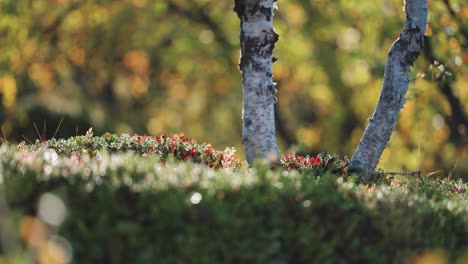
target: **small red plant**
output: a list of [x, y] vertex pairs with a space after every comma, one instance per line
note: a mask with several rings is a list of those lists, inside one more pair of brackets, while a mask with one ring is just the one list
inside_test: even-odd
[[309, 165], [315, 167], [316, 167], [320, 164], [321, 160], [320, 156], [318, 155], [315, 157], [311, 157], [309, 160]]
[[[154, 153], [161, 155], [161, 160], [166, 161], [168, 156], [172, 156], [180, 160], [190, 160], [193, 162], [200, 163], [215, 169], [222, 168], [239, 168], [244, 164], [235, 153], [235, 148], [227, 148], [223, 151], [218, 151], [209, 144], [199, 144], [192, 138], [186, 137], [184, 133], [179, 133], [168, 136], [164, 134], [159, 135], [149, 139], [146, 135], [141, 136], [136, 134], [132, 137], [139, 143], [137, 147], [139, 151], [144, 155]], [[282, 157], [280, 161], [282, 167], [288, 170], [294, 170], [307, 171], [319, 169], [322, 170], [330, 170], [338, 171], [345, 173], [344, 169], [347, 164], [342, 162], [337, 165], [333, 156], [325, 153], [319, 154], [315, 156], [300, 156], [292, 152]], [[144, 142], [149, 143], [153, 142], [155, 144], [140, 145]]]
[[466, 190], [462, 187], [455, 186], [454, 189], [455, 193], [459, 193], [458, 194], [466, 192], [464, 191]]
[[138, 143], [141, 143], [145, 141], [148, 137], [146, 134], [142, 136], [139, 135], [135, 133], [133, 137], [135, 138]]

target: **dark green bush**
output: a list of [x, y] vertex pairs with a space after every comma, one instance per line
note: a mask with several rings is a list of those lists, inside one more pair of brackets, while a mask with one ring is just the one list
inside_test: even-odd
[[[93, 137], [50, 141], [34, 146], [1, 146], [0, 159], [3, 168], [0, 172], [1, 199], [5, 198], [10, 210], [9, 218], [13, 219], [24, 246], [35, 249], [40, 259], [40, 242], [33, 243], [24, 228], [25, 219], [41, 219], [37, 206], [43, 193], [50, 193], [58, 197], [66, 204], [67, 214], [64, 222], [57, 226], [46, 224], [45, 241], [53, 234], [64, 237], [73, 247], [73, 263], [401, 263], [429, 255], [444, 256], [450, 262], [460, 261], [468, 249], [468, 199], [466, 183], [443, 180], [419, 180], [402, 177], [360, 184], [358, 178], [329, 174], [315, 177], [313, 172], [278, 169], [271, 171], [266, 166], [258, 165], [253, 168], [239, 167], [216, 170], [200, 164], [204, 160], [190, 159], [194, 162], [177, 162], [166, 153], [149, 152], [155, 145], [146, 145], [143, 157], [135, 154], [134, 144], [131, 148], [112, 134], [97, 138]], [[113, 149], [103, 145], [115, 143]]]

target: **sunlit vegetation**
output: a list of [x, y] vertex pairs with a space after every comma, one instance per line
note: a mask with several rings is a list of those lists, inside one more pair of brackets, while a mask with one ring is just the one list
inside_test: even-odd
[[347, 160], [325, 153], [303, 157], [291, 153], [283, 156], [279, 164], [254, 164], [247, 166], [236, 156], [233, 147], [220, 151], [206, 143], [201, 143], [182, 134], [156, 136], [107, 134], [97, 137], [90, 130], [84, 135], [64, 139], [38, 140], [33, 144], [2, 144], [0, 149], [0, 263], [38, 263], [42, 264], [71, 263], [369, 263], [466, 263], [468, 255], [468, 234], [466, 229], [468, 213], [468, 184], [462, 181], [425, 175], [407, 175], [383, 174], [375, 180], [363, 182], [360, 176], [347, 175], [345, 167]]
[[277, 84], [276, 122], [282, 158], [265, 163], [246, 164], [241, 143], [241, 77], [237, 66], [239, 57], [239, 22], [231, 1], [187, 0], [152, 1], [148, 0], [0, 0], [0, 264], [137, 263], [468, 263], [468, 149], [467, 145], [468, 79], [468, 5], [460, 0], [431, 0], [425, 50], [413, 67], [407, 102], [379, 166], [378, 176], [369, 181], [347, 173], [348, 158], [357, 145], [378, 97], [388, 50], [399, 33], [404, 20], [401, 0], [300, 0], [278, 1], [279, 10], [275, 11], [275, 27], [280, 37], [275, 50], [274, 79]]
[[[239, 21], [232, 9], [233, 1], [175, 0], [163, 1], [127, 0], [83, 1], [75, 0], [2, 0], [0, 6], [0, 124], [7, 140], [19, 142], [25, 138], [33, 141], [36, 136], [33, 124], [46, 122], [50, 130], [64, 116], [64, 123], [57, 137], [67, 137], [82, 133], [91, 125], [100, 135], [105, 132], [154, 135], [184, 131], [197, 138], [221, 146], [234, 146], [242, 158], [241, 133], [241, 77], [237, 68], [239, 53]], [[355, 149], [377, 100], [388, 49], [398, 35], [404, 20], [401, 0], [358, 1], [293, 0], [279, 2], [274, 24], [280, 36], [274, 55], [279, 59], [274, 65], [274, 79], [278, 83], [277, 126], [280, 148], [283, 153], [291, 147], [303, 155], [325, 151], [350, 156]], [[422, 170], [427, 173], [442, 170], [442, 174], [453, 173], [457, 178], [468, 175], [466, 123], [468, 84], [468, 8], [464, 1], [431, 0], [427, 35], [432, 48], [418, 59], [412, 73], [407, 103], [401, 114], [397, 127], [378, 167], [390, 170]]]

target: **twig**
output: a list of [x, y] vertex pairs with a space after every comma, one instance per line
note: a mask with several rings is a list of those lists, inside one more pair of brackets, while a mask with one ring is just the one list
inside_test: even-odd
[[384, 172], [384, 175], [390, 175], [395, 176], [393, 175], [410, 176], [417, 176], [419, 180], [424, 181], [421, 176], [421, 170], [416, 170], [418, 171], [402, 172]]
[[3, 126], [1, 126], [1, 129], [3, 137], [2, 139], [8, 144], [9, 144], [8, 140], [7, 139], [6, 134], [5, 134]]
[[20, 135], [24, 138], [22, 139], [25, 139], [25, 141], [32, 145], [34, 144], [27, 138], [23, 135]]
[[448, 179], [451, 180], [453, 176], [453, 173], [456, 169], [458, 165], [459, 159], [458, 157], [455, 163], [454, 168], [451, 170], [450, 170], [449, 174]]
[[429, 177], [436, 174], [440, 172], [443, 172], [443, 170], [436, 170], [438, 171], [434, 171], [429, 173], [424, 176]]
[[35, 128], [35, 129], [40, 141], [43, 142], [43, 140], [39, 131], [34, 121], [33, 124]]
[[58, 131], [61, 126], [62, 122], [64, 119], [63, 115], [62, 117], [57, 128], [54, 133], [52, 138], [56, 138], [55, 137]]
[[411, 176], [416, 176], [414, 175], [420, 176], [421, 172], [420, 170], [416, 170], [418, 171], [402, 172], [384, 172], [384, 174], [389, 175], [394, 175]]
[[47, 129], [47, 125], [46, 120], [44, 120], [43, 131], [42, 137], [45, 142], [47, 139], [47, 133], [46, 135]]

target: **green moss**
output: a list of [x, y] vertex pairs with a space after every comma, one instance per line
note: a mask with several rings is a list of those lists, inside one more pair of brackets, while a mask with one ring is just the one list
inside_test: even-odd
[[[425, 252], [444, 252], [453, 262], [468, 249], [468, 199], [466, 183], [447, 180], [422, 180], [403, 177], [394, 177], [371, 182], [361, 182], [359, 177], [349, 177], [336, 170], [325, 170], [321, 164], [315, 168], [297, 167], [301, 171], [277, 168], [273, 171], [264, 165], [246, 166], [227, 166], [223, 169], [215, 169], [204, 155], [180, 163], [178, 154], [189, 144], [201, 150], [209, 145], [183, 141], [176, 152], [165, 151], [172, 141], [162, 144], [154, 139], [112, 135], [95, 138], [90, 134], [65, 140], [53, 140], [35, 145], [1, 146], [0, 159], [3, 166], [3, 193], [17, 226], [26, 216], [39, 217], [38, 202], [44, 193], [54, 194], [65, 203], [67, 210], [66, 219], [58, 226], [49, 226], [48, 231], [65, 238], [73, 246], [73, 263], [340, 263], [399, 263]], [[216, 162], [217, 152], [213, 150], [211, 162]], [[322, 164], [327, 157], [321, 155]]]

